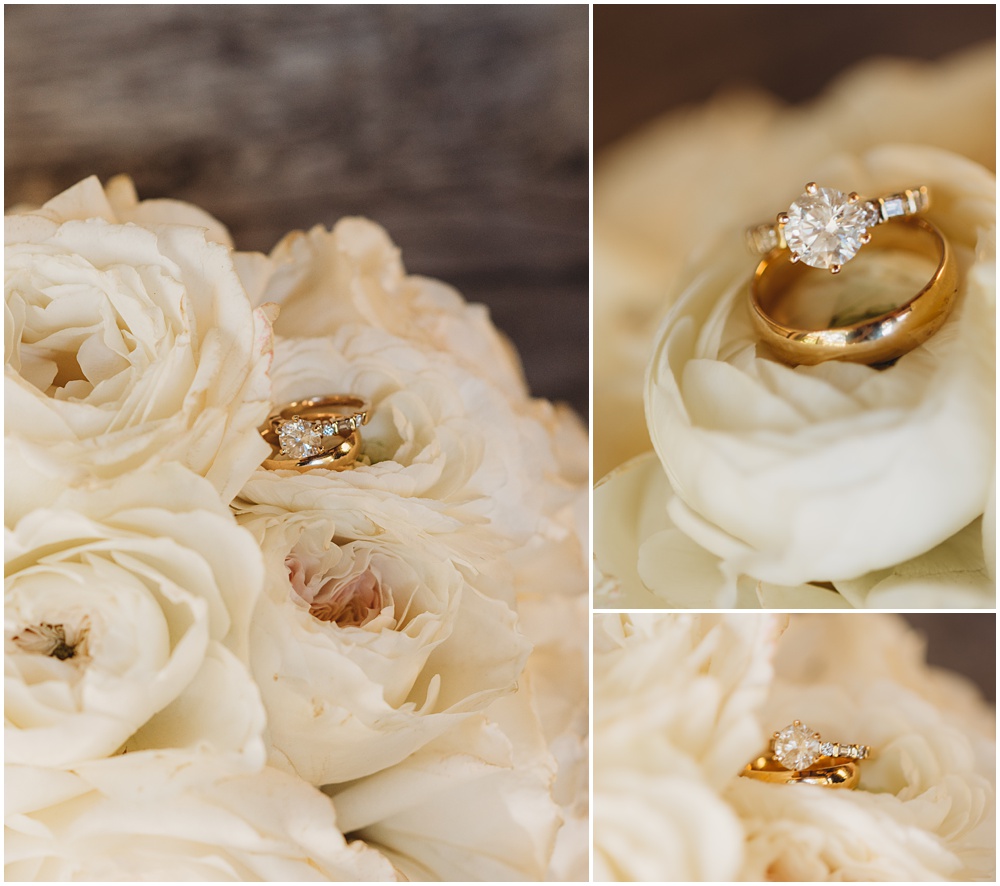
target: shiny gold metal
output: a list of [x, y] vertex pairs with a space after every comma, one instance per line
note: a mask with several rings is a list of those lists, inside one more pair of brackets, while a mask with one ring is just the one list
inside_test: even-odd
[[949, 243], [937, 228], [921, 217], [899, 219], [896, 224], [877, 227], [872, 238], [872, 248], [907, 250], [934, 259], [937, 265], [932, 277], [914, 296], [898, 308], [847, 326], [824, 329], [796, 329], [780, 323], [780, 307], [796, 275], [806, 270], [787, 249], [775, 248], [759, 263], [749, 289], [750, 313], [754, 327], [761, 339], [782, 361], [792, 365], [813, 365], [829, 360], [841, 360], [872, 365], [891, 361], [919, 346], [940, 329], [953, 306], [957, 290], [958, 272]]
[[860, 768], [858, 762], [844, 758], [820, 758], [807, 770], [788, 770], [769, 754], [764, 754], [756, 758], [746, 765], [740, 773], [741, 776], [776, 784], [808, 784], [834, 788], [854, 789], [860, 780]]
[[[368, 408], [364, 400], [353, 395], [331, 395], [292, 401], [273, 411], [259, 430], [262, 437], [272, 448], [272, 455], [263, 461], [261, 466], [270, 470], [288, 470], [304, 472], [317, 468], [332, 470], [342, 470], [352, 466], [361, 452], [361, 439], [360, 427], [368, 422]], [[319, 453], [297, 459], [286, 455], [282, 452], [278, 431], [283, 422], [296, 419], [336, 423], [337, 432], [330, 444]]]
[[805, 185], [805, 191], [810, 195], [815, 195], [818, 191], [818, 186], [816, 182], [810, 182]]

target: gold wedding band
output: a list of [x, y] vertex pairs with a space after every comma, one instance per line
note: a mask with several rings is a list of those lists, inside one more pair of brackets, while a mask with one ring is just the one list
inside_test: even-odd
[[262, 462], [262, 467], [272, 470], [290, 470], [302, 472], [317, 468], [341, 470], [351, 466], [360, 454], [361, 440], [360, 427], [368, 421], [368, 408], [364, 400], [353, 395], [330, 395], [292, 401], [273, 411], [259, 430], [262, 436], [272, 447], [272, 455]]
[[857, 762], [845, 760], [817, 766], [804, 770], [788, 770], [769, 755], [762, 755], [746, 765], [741, 774], [742, 776], [772, 783], [789, 784], [810, 784], [826, 787], [852, 789], [856, 787], [860, 778], [860, 771]]
[[860, 778], [860, 762], [870, 756], [870, 746], [826, 741], [822, 736], [797, 719], [792, 724], [773, 734], [769, 750], [748, 763], [741, 772], [742, 776], [772, 783], [793, 784], [810, 784], [838, 788], [855, 788]]
[[923, 218], [901, 218], [896, 224], [878, 228], [871, 239], [872, 247], [905, 250], [932, 258], [936, 263], [936, 269], [928, 282], [902, 306], [846, 325], [822, 329], [801, 329], [784, 322], [783, 301], [794, 279], [803, 272], [803, 262], [794, 263], [789, 249], [776, 248], [760, 261], [750, 286], [750, 312], [755, 331], [781, 360], [792, 365], [812, 365], [829, 360], [839, 360], [874, 365], [896, 359], [924, 342], [940, 329], [954, 303], [957, 291], [958, 273], [951, 249], [940, 231]]

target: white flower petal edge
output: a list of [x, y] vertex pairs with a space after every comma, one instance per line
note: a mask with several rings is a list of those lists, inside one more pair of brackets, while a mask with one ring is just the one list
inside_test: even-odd
[[247, 485], [237, 504], [240, 522], [260, 540], [268, 577], [252, 626], [252, 666], [268, 711], [272, 761], [317, 785], [343, 782], [392, 766], [450, 727], [515, 688], [531, 647], [517, 629], [513, 601], [491, 598], [492, 591], [510, 594], [510, 571], [498, 557], [502, 542], [479, 525], [463, 526], [432, 502], [339, 485], [317, 473], [288, 478], [261, 470]]
[[30, 512], [7, 531], [5, 602], [5, 741], [7, 762], [59, 767], [148, 747], [198, 746], [244, 755], [250, 763], [263, 761], [263, 709], [247, 665], [250, 615], [264, 578], [260, 552], [251, 535], [238, 527], [207, 481], [177, 465], [165, 465], [86, 490], [67, 490], [48, 508]]
[[724, 881], [737, 879], [743, 857], [742, 826], [718, 795], [745, 757], [745, 748], [764, 743], [763, 730], [755, 712], [765, 699], [772, 673], [771, 654], [785, 619], [774, 616], [653, 615], [608, 615], [595, 616], [594, 693], [594, 838], [595, 876], [599, 879], [691, 880]]
[[408, 880], [473, 881], [542, 881], [545, 877], [561, 817], [549, 791], [555, 768], [525, 697], [521, 692], [498, 703], [485, 716], [465, 721], [393, 767], [342, 787], [328, 787], [343, 830], [379, 847]]
[[272, 302], [282, 306], [276, 332], [285, 337], [326, 337], [346, 326], [359, 324], [380, 329], [419, 345], [447, 354], [464, 369], [491, 381], [513, 399], [525, 399], [526, 389], [516, 351], [491, 323], [485, 306], [467, 303], [456, 290], [438, 281], [406, 274], [399, 251], [383, 228], [365, 218], [344, 218], [329, 231], [319, 225], [308, 232], [295, 231], [287, 235], [272, 251], [273, 272], [257, 303]]
[[269, 407], [270, 318], [265, 310], [254, 311], [234, 267], [232, 252], [220, 226], [199, 210], [174, 202], [137, 203], [129, 182], [115, 181], [106, 193], [96, 178], [88, 178], [36, 210], [5, 217], [5, 288], [6, 322], [5, 374], [6, 458], [14, 489], [8, 495], [9, 509], [23, 510], [52, 498], [63, 486], [93, 478], [107, 479], [146, 464], [177, 461], [209, 479], [227, 502], [268, 452], [256, 429]]
[[670, 520], [672, 493], [656, 454], [648, 453], [619, 466], [598, 483], [594, 490], [595, 604], [597, 608], [700, 608], [718, 606], [779, 609], [893, 608], [902, 605], [919, 609], [992, 608], [995, 603], [995, 585], [985, 562], [980, 521], [974, 521], [946, 541], [918, 557], [885, 570], [868, 573], [856, 579], [834, 581], [832, 589], [810, 584], [783, 586], [741, 575], [726, 581], [724, 573], [725, 562], [673, 526]]
[[677, 496], [671, 503], [670, 518], [683, 532], [724, 560], [726, 574], [745, 574], [778, 585], [854, 578], [917, 556], [946, 540], [983, 513], [994, 454], [993, 344], [995, 265], [994, 177], [968, 160], [929, 148], [884, 147], [857, 159], [844, 157], [826, 168], [859, 183], [859, 190], [879, 192], [898, 178], [927, 180], [938, 200], [932, 219], [950, 239], [963, 270], [959, 302], [942, 331], [884, 371], [836, 362], [794, 369], [759, 356], [743, 303], [749, 270], [737, 247], [722, 249], [680, 297], [664, 324], [650, 365], [646, 391], [647, 415], [654, 444]]
[[146, 751], [78, 767], [73, 773], [14, 766], [6, 766], [7, 789], [22, 797], [28, 786], [45, 800], [35, 807], [7, 809], [5, 840], [5, 879], [10, 880], [201, 881], [348, 882], [398, 879], [392, 865], [376, 850], [359, 841], [347, 842], [337, 826], [333, 806], [323, 794], [294, 777], [270, 768], [253, 772], [235, 771], [221, 764], [219, 758], [168, 751]]

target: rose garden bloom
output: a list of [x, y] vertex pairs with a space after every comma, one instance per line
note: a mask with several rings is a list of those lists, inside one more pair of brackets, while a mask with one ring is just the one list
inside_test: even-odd
[[250, 615], [262, 581], [260, 551], [249, 534], [237, 526], [209, 483], [178, 465], [166, 465], [85, 489], [64, 491], [49, 507], [29, 511], [8, 529], [5, 550], [5, 745], [7, 763], [66, 768], [121, 752], [152, 748], [200, 747], [261, 762], [263, 711], [246, 662]]
[[227, 502], [268, 451], [255, 430], [268, 409], [269, 322], [263, 311], [254, 311], [238, 275], [224, 229], [200, 210], [175, 201], [138, 202], [128, 180], [116, 179], [104, 190], [95, 178], [89, 178], [35, 210], [21, 210], [5, 219], [6, 384], [8, 512], [52, 496], [66, 484], [113, 477], [145, 464], [178, 461], [209, 479]]

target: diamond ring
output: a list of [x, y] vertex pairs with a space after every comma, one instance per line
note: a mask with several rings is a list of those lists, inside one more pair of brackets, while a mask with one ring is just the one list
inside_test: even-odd
[[[865, 294], [884, 295], [883, 285], [875, 276], [876, 289], [849, 281], [838, 282], [837, 297], [847, 302], [849, 310], [836, 309], [837, 302], [815, 298], [803, 299], [795, 295], [795, 281], [805, 272], [808, 262], [785, 248], [774, 248], [759, 263], [749, 288], [750, 319], [759, 337], [777, 358], [791, 365], [814, 365], [831, 359], [872, 365], [887, 364], [923, 343], [941, 328], [954, 304], [958, 288], [958, 272], [950, 245], [940, 231], [927, 220], [918, 216], [900, 219], [891, 225], [879, 225], [870, 240], [872, 249], [904, 255], [910, 263], [914, 254], [935, 267], [929, 279], [915, 294], [906, 296], [902, 303], [863, 304]], [[884, 262], [898, 260], [895, 255]]]
[[746, 765], [740, 774], [746, 777], [777, 783], [817, 784], [822, 786], [851, 788], [855, 787], [860, 777], [859, 763], [870, 756], [870, 746], [859, 744], [846, 744], [824, 740], [820, 734], [796, 719], [792, 724], [773, 734], [769, 750]]
[[746, 231], [747, 244], [754, 254], [767, 255], [776, 249], [788, 248], [792, 262], [801, 262], [812, 267], [826, 269], [835, 274], [856, 255], [860, 248], [871, 240], [870, 229], [893, 219], [913, 216], [926, 210], [930, 204], [929, 189], [924, 185], [870, 200], [860, 197], [855, 191], [848, 194], [810, 182], [805, 187], [805, 192], [784, 212], [778, 214], [777, 222], [753, 226]]
[[263, 467], [273, 470], [290, 470], [303, 471], [321, 467], [334, 470], [341, 470], [353, 464], [360, 451], [361, 440], [360, 429], [368, 420], [368, 407], [361, 398], [351, 395], [331, 395], [293, 401], [272, 412], [267, 421], [260, 429], [261, 436], [272, 446], [272, 455], [262, 463]]

